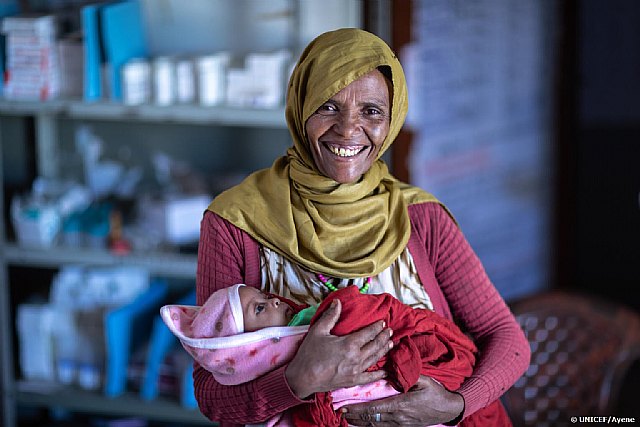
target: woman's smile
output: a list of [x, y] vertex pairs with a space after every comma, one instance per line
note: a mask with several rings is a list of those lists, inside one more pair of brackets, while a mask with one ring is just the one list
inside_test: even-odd
[[359, 154], [364, 153], [366, 146], [362, 145], [343, 145], [332, 143], [324, 143], [325, 147], [330, 151], [337, 156], [345, 159], [349, 159], [353, 158]]
[[363, 152], [365, 148], [364, 146], [344, 146], [328, 143], [324, 144], [331, 152], [337, 156], [345, 158], [352, 158], [357, 155]]

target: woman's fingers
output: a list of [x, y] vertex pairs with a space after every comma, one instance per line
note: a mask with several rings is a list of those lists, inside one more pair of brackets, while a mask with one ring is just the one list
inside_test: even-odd
[[387, 374], [383, 371], [367, 372], [365, 371], [388, 351], [391, 346], [391, 331], [386, 329], [383, 321], [376, 322], [354, 333], [340, 337], [332, 335], [331, 331], [339, 319], [342, 307], [339, 300], [334, 300], [331, 304], [310, 329], [307, 335], [302, 342], [295, 356], [289, 363], [285, 371], [285, 375], [292, 391], [301, 398], [305, 398], [315, 392], [319, 392], [365, 384], [384, 378]]
[[[380, 400], [369, 406], [358, 408], [351, 407], [344, 415], [345, 418], [349, 425], [360, 426], [375, 426], [398, 425], [397, 421], [393, 419], [391, 408], [387, 405], [382, 404], [384, 400]], [[341, 410], [345, 411], [348, 409], [344, 408]]]
[[[375, 401], [344, 406], [341, 410], [347, 423], [360, 426], [371, 425], [370, 419], [374, 419], [374, 425], [396, 425], [410, 427], [421, 427], [425, 425], [441, 424], [453, 420], [461, 414], [464, 409], [464, 399], [457, 393], [446, 390], [442, 385], [430, 378], [421, 376], [416, 385], [408, 392]], [[380, 416], [381, 423], [375, 423], [378, 412]]]
[[354, 385], [363, 385], [371, 383], [376, 381], [381, 380], [387, 377], [387, 373], [383, 370], [377, 370], [369, 372], [365, 371], [358, 375], [354, 381]]
[[[379, 337], [379, 335], [383, 332], [386, 325], [384, 321], [380, 320], [380, 321], [375, 322], [370, 325], [350, 334], [349, 339], [355, 344], [362, 348]], [[388, 341], [388, 335], [387, 338]]]
[[365, 369], [373, 365], [390, 350], [393, 346], [391, 339], [393, 332], [391, 329], [384, 329], [362, 347], [362, 358]]
[[375, 421], [376, 414], [380, 414], [381, 421], [390, 422], [391, 416], [398, 408], [400, 402], [396, 396], [388, 398], [382, 399], [366, 403], [351, 405], [341, 408], [345, 418], [349, 424], [358, 425], [367, 425], [373, 421]]

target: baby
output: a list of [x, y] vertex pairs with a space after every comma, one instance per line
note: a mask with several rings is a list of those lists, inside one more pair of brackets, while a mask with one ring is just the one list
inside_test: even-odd
[[300, 308], [298, 305], [284, 303], [275, 298], [269, 298], [257, 289], [239, 284], [214, 292], [202, 306], [166, 305], [160, 309], [161, 317], [186, 350], [201, 365], [213, 374], [214, 378], [222, 384], [229, 385], [239, 384], [253, 379], [285, 363], [292, 358], [309, 326], [286, 326]]
[[[370, 384], [335, 390], [330, 393], [317, 393], [312, 404], [300, 405], [268, 421], [267, 425], [324, 425], [347, 426], [346, 422], [335, 410], [344, 405], [379, 399], [407, 391], [416, 383], [420, 375], [427, 375], [439, 381], [450, 390], [454, 390], [471, 374], [475, 360], [476, 347], [454, 323], [429, 310], [411, 308], [388, 294], [360, 294], [356, 286], [350, 286], [331, 293], [319, 306], [303, 307], [283, 298], [265, 294], [257, 289], [239, 284], [214, 292], [202, 307], [169, 305], [160, 309], [163, 320], [180, 341], [185, 349], [222, 384], [239, 384], [253, 379], [288, 362], [293, 356], [309, 327], [329, 306], [334, 299], [340, 299], [342, 306], [340, 318], [332, 330], [333, 335], [346, 335], [382, 318], [393, 331], [394, 348], [369, 369], [385, 369], [388, 373], [387, 378]], [[499, 401], [463, 420], [462, 426], [511, 426]]]

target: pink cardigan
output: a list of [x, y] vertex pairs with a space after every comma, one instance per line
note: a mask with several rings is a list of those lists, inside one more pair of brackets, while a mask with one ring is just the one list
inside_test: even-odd
[[[465, 398], [464, 418], [497, 399], [526, 371], [530, 360], [529, 344], [511, 312], [489, 279], [480, 262], [460, 230], [442, 207], [436, 203], [424, 203], [408, 207], [412, 228], [408, 248], [413, 258], [420, 278], [438, 313], [456, 321], [460, 327], [471, 335], [479, 350], [479, 358], [472, 374], [457, 391]], [[204, 368], [196, 366], [194, 373], [195, 395], [202, 413], [211, 420], [225, 420], [220, 426], [258, 423], [303, 402], [292, 393], [286, 381], [284, 373], [286, 366], [277, 369], [253, 381], [239, 385], [225, 386], [218, 384]], [[205, 212], [201, 226], [196, 283], [198, 305], [202, 305], [211, 293], [218, 289], [240, 283], [259, 288], [261, 280], [259, 244], [245, 232], [213, 213]]]

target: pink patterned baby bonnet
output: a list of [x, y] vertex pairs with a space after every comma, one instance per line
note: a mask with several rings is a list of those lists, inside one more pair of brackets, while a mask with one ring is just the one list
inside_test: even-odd
[[185, 349], [199, 364], [212, 373], [215, 379], [221, 384], [228, 385], [240, 384], [254, 379], [290, 361], [310, 326], [280, 327], [271, 327], [252, 332], [244, 332], [242, 309], [238, 290], [242, 283], [214, 292], [203, 306], [165, 305], [160, 310], [161, 317], [173, 334], [178, 338]]

